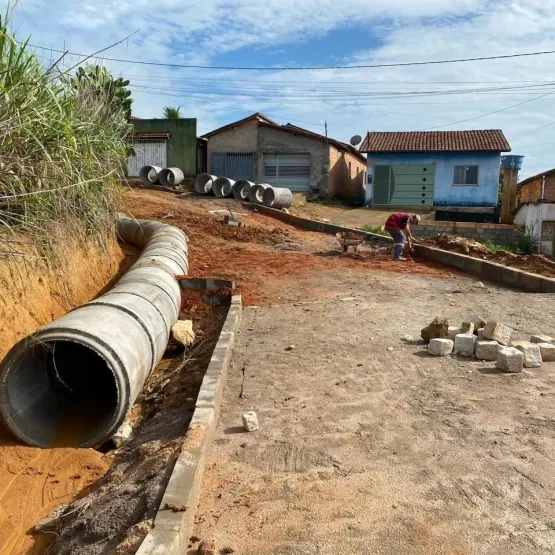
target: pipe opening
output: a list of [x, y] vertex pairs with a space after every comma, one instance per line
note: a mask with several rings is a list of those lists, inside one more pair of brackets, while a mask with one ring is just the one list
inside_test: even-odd
[[273, 188], [269, 188], [264, 191], [262, 191], [262, 199], [263, 203], [267, 206], [272, 207], [276, 201], [276, 196], [275, 192]]
[[104, 359], [92, 349], [77, 342], [52, 340], [34, 344], [31, 348], [26, 348], [12, 364], [7, 376], [6, 389], [7, 405], [3, 409], [18, 431], [32, 443], [43, 447], [54, 446], [58, 447], [96, 444], [95, 438], [104, 436], [114, 419], [117, 411], [118, 389], [114, 374]]

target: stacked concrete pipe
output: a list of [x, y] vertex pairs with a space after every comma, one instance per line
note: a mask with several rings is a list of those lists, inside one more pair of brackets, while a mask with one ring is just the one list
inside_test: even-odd
[[263, 204], [263, 197], [265, 189], [271, 188], [271, 185], [266, 183], [258, 183], [251, 187], [248, 194], [248, 198], [251, 203]]
[[232, 189], [232, 193], [235, 198], [239, 200], [247, 200], [250, 189], [254, 186], [254, 183], [247, 180], [239, 180], [235, 182], [235, 183]]
[[184, 174], [180, 168], [174, 167], [166, 168], [161, 171], [158, 176], [160, 184], [166, 187], [174, 187], [182, 183], [184, 179]]
[[235, 181], [231, 179], [224, 177], [220, 177], [213, 182], [212, 189], [216, 197], [223, 198], [232, 196], [232, 192]]
[[31, 445], [47, 447], [55, 441], [65, 420], [72, 419], [72, 430], [79, 432], [72, 443], [85, 447], [97, 446], [109, 439], [122, 424], [148, 377], [164, 353], [172, 326], [178, 319], [180, 307], [180, 289], [175, 277], [188, 272], [187, 236], [177, 228], [157, 222], [122, 217], [118, 221], [118, 232], [122, 240], [144, 249], [139, 259], [108, 293], [72, 311], [17, 343], [0, 364], [0, 408], [5, 424], [16, 437]]
[[218, 179], [217, 176], [205, 173], [200, 173], [196, 178], [194, 184], [194, 189], [197, 193], [202, 194], [208, 194], [212, 193], [213, 183]]
[[286, 188], [279, 188], [269, 187], [264, 191], [263, 196], [263, 204], [266, 206], [278, 209], [285, 208], [289, 208], [292, 203], [292, 193], [290, 189]]
[[139, 173], [141, 180], [147, 185], [157, 184], [159, 180], [159, 175], [163, 168], [157, 166], [151, 165], [147, 165], [142, 167]]

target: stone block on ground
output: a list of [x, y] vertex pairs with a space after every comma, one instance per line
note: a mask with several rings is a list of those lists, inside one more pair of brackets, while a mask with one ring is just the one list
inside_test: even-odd
[[428, 345], [428, 353], [434, 356], [445, 356], [450, 355], [453, 351], [454, 344], [452, 340], [445, 338], [435, 338], [431, 339]]
[[487, 361], [497, 361], [498, 354], [500, 347], [496, 341], [482, 340], [477, 339], [475, 346], [475, 355], [477, 359]]
[[471, 322], [463, 322], [461, 325], [461, 334], [474, 334], [475, 329], [475, 325]]
[[35, 531], [45, 533], [51, 533], [55, 531], [62, 515], [65, 513], [69, 506], [69, 504], [63, 504], [47, 516], [38, 522], [35, 526]]
[[532, 336], [530, 341], [533, 343], [555, 343], [555, 339], [549, 336], [541, 334], [537, 334]]
[[463, 333], [459, 327], [453, 326], [449, 326], [448, 329], [448, 339], [454, 341], [456, 335]]
[[116, 447], [117, 448], [121, 447], [128, 442], [133, 438], [133, 430], [131, 426], [126, 422], [124, 422], [112, 437], [112, 440]]
[[541, 350], [538, 344], [533, 343], [526, 341], [512, 341], [511, 346], [521, 351], [524, 355], [524, 368], [537, 368], [542, 366], [542, 361]]
[[243, 426], [246, 431], [251, 432], [259, 430], [259, 424], [256, 413], [253, 410], [242, 415]]
[[540, 349], [543, 362], [551, 362], [555, 361], [555, 345], [550, 343], [541, 343], [537, 345], [541, 348]]
[[473, 334], [459, 334], [455, 337], [454, 348], [454, 352], [460, 356], [471, 357], [474, 355], [475, 346], [476, 340], [476, 336]]
[[496, 367], [507, 372], [518, 373], [522, 371], [524, 362], [524, 353], [513, 347], [503, 347], [499, 349]]
[[506, 346], [510, 344], [511, 337], [513, 333], [513, 329], [497, 322], [488, 322], [484, 328], [484, 338], [490, 340], [496, 341], [502, 345]]
[[448, 338], [448, 331], [449, 323], [447, 319], [441, 319], [436, 317], [430, 324], [421, 330], [421, 336], [423, 340], [428, 344], [431, 339], [438, 338]]
[[486, 322], [482, 317], [475, 313], [470, 313], [467, 317], [466, 321], [474, 324], [475, 329], [477, 329], [485, 327], [486, 323]]
[[193, 322], [190, 320], [178, 320], [172, 327], [171, 332], [174, 340], [186, 347], [194, 344], [195, 340], [195, 334], [193, 330]]

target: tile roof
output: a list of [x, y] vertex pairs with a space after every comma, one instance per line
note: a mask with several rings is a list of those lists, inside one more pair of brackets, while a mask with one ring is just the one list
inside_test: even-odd
[[501, 130], [469, 130], [467, 131], [427, 131], [405, 132], [368, 132], [359, 150], [363, 152], [373, 153], [382, 152], [464, 152], [473, 151], [508, 152], [512, 149]]
[[259, 122], [264, 122], [270, 124], [274, 126], [279, 127], [279, 125], [268, 117], [261, 113], [257, 112], [247, 117], [237, 121], [231, 123], [204, 134], [202, 137], [204, 138], [208, 138], [211, 136], [219, 133], [226, 130], [251, 121], [255, 120]]

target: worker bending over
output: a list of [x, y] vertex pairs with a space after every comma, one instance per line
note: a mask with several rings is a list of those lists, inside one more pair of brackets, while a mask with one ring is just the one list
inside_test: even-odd
[[408, 242], [409, 248], [412, 249], [413, 240], [414, 240], [410, 230], [411, 223], [418, 225], [421, 219], [419, 215], [411, 215], [404, 213], [396, 213], [389, 216], [385, 224], [385, 230], [389, 232], [395, 242], [394, 259], [400, 261], [405, 261], [404, 252], [405, 242]]

